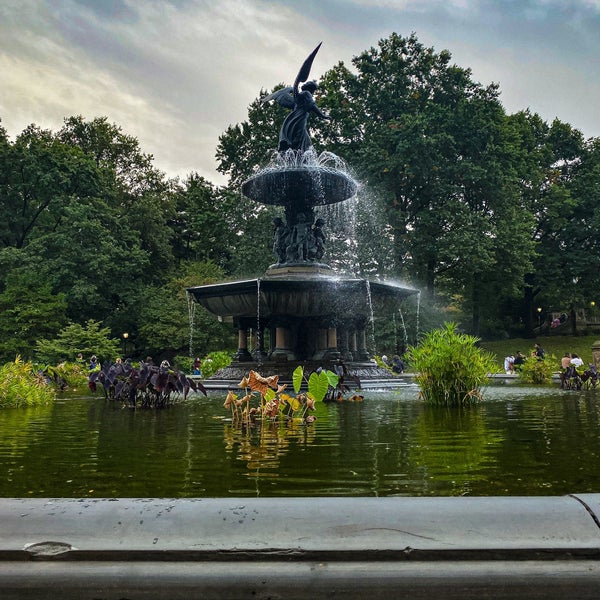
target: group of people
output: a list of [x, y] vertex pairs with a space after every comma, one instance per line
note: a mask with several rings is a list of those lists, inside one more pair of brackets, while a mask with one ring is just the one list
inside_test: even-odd
[[566, 352], [561, 361], [561, 368], [565, 371], [571, 367], [575, 367], [575, 368], [583, 366], [584, 362], [576, 353], [572, 353]]
[[404, 362], [402, 360], [399, 355], [394, 355], [391, 360], [385, 355], [380, 358], [382, 358], [383, 363], [391, 369], [394, 374], [400, 374], [404, 372], [405, 368]]
[[[515, 355], [510, 355], [504, 358], [504, 369], [507, 374], [512, 374], [519, 370], [525, 361], [525, 357], [518, 350]], [[561, 367], [564, 372], [571, 367], [577, 368], [583, 366], [584, 364], [583, 360], [575, 353], [566, 352], [561, 361]], [[545, 352], [537, 342], [532, 351], [531, 356], [539, 360], [543, 360], [545, 357]]]
[[504, 360], [504, 369], [506, 374], [513, 374], [517, 371], [521, 369], [525, 361], [525, 356], [520, 352], [522, 351], [518, 351], [513, 355], [508, 355]]
[[[513, 374], [521, 369], [526, 359], [524, 355], [519, 350], [513, 355], [509, 355], [504, 358], [504, 370], [506, 374]], [[536, 343], [531, 353], [532, 357], [542, 361], [545, 357], [545, 350], [540, 345]]]

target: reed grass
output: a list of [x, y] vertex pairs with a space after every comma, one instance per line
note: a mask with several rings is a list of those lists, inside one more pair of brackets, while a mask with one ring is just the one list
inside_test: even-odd
[[54, 388], [46, 383], [46, 378], [41, 374], [37, 374], [33, 372], [31, 363], [22, 361], [18, 355], [14, 362], [6, 363], [0, 367], [0, 408], [33, 406], [52, 402], [56, 396]]
[[477, 346], [478, 338], [457, 332], [455, 323], [446, 323], [442, 328], [430, 331], [417, 346], [410, 347], [407, 356], [412, 368], [415, 372], [415, 378], [421, 389], [421, 397], [429, 404], [448, 406], [459, 406], [476, 402], [482, 399], [482, 387], [488, 380], [488, 374], [498, 371], [493, 355]]

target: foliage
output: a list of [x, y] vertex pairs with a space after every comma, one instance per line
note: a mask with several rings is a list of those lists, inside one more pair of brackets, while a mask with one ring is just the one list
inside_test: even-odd
[[[520, 350], [526, 357], [530, 355], [533, 349], [533, 343], [537, 342], [546, 352], [546, 361], [549, 361], [549, 356], [555, 356], [560, 357], [564, 356], [565, 352], [576, 353], [584, 360], [584, 364], [592, 363], [592, 345], [599, 339], [597, 335], [582, 336], [559, 335], [555, 336], [539, 336], [534, 339], [515, 338], [496, 341], [483, 341], [478, 345], [494, 355], [498, 369], [502, 368], [504, 357], [514, 354]], [[560, 361], [551, 362], [556, 372], [560, 369]]]
[[229, 351], [214, 351], [209, 353], [206, 357], [201, 360], [202, 377], [205, 379], [212, 376], [219, 370], [227, 366], [231, 363], [233, 352]]
[[0, 360], [9, 360], [18, 354], [26, 358], [32, 358], [32, 352], [38, 339], [47, 336], [54, 336], [67, 323], [66, 312], [67, 302], [63, 293], [54, 294], [49, 284], [40, 279], [35, 273], [17, 269], [12, 269], [8, 277], [4, 291], [0, 295]]
[[55, 399], [55, 392], [53, 387], [47, 385], [45, 376], [33, 373], [31, 363], [22, 361], [18, 355], [14, 361], [5, 364], [0, 367], [0, 408], [30, 406], [49, 403]]
[[36, 345], [36, 354], [38, 360], [56, 364], [69, 358], [74, 359], [80, 352], [87, 360], [92, 355], [96, 355], [101, 363], [119, 356], [120, 350], [120, 341], [110, 337], [110, 330], [94, 320], [89, 320], [84, 326], [75, 323], [68, 326], [64, 329], [53, 339], [40, 339]]
[[551, 382], [553, 374], [557, 369], [559, 363], [554, 355], [546, 355], [544, 359], [540, 359], [536, 357], [531, 356], [526, 359], [518, 373], [519, 377], [523, 382], [533, 384], [545, 384]]
[[421, 395], [427, 403], [448, 406], [458, 406], [478, 401], [482, 398], [481, 386], [487, 381], [488, 374], [496, 371], [493, 358], [491, 354], [477, 347], [477, 337], [458, 333], [455, 324], [447, 323], [443, 328], [430, 331], [417, 346], [411, 346], [408, 351], [407, 358], [416, 373], [416, 381], [421, 387]]
[[86, 389], [88, 382], [88, 368], [83, 364], [75, 362], [62, 362], [57, 365], [48, 365], [42, 368], [42, 372], [57, 390], [63, 391], [67, 389], [71, 390]]
[[[169, 277], [159, 286], [149, 286], [145, 288], [138, 301], [138, 333], [135, 342], [138, 347], [145, 348], [147, 353], [153, 356], [162, 356], [171, 360], [175, 355], [192, 354], [196, 356], [225, 347], [233, 346], [234, 342], [232, 327], [219, 322], [202, 307], [192, 303], [186, 292], [186, 288], [215, 282], [223, 277], [222, 269], [210, 261], [204, 262], [182, 262], [178, 271]], [[193, 316], [193, 329], [190, 333], [190, 316]], [[190, 349], [190, 334], [193, 348]]]
[[[306, 423], [313, 423], [317, 417], [308, 413], [315, 410], [315, 403], [323, 401], [331, 390], [339, 389], [340, 377], [332, 371], [321, 369], [313, 372], [306, 378], [303, 367], [299, 365], [293, 373], [293, 386], [296, 396], [291, 396], [285, 392], [288, 384], [280, 385], [278, 376], [264, 377], [252, 370], [247, 376], [243, 378], [239, 385], [244, 391], [244, 396], [240, 398], [230, 390], [223, 407], [231, 409], [232, 418], [235, 422], [250, 423], [257, 420], [274, 420], [278, 418], [289, 420], [299, 419]], [[251, 401], [256, 398], [260, 401], [258, 406], [251, 406]], [[299, 393], [303, 384], [307, 385], [307, 393]]]
[[138, 405], [142, 408], [165, 408], [180, 397], [186, 399], [190, 391], [200, 391], [206, 395], [206, 391], [203, 385], [194, 381], [178, 370], [174, 370], [167, 364], [162, 363], [158, 366], [149, 363], [141, 362], [139, 366], [133, 366], [129, 361], [111, 363], [106, 361], [100, 370], [89, 373], [89, 385], [91, 390], [95, 392], [97, 383], [102, 384], [106, 398], [124, 402], [128, 406], [134, 408]]

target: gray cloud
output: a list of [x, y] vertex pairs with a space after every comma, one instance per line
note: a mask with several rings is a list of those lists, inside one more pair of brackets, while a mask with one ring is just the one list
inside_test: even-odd
[[30, 122], [56, 130], [64, 118], [79, 113], [90, 119], [103, 114], [139, 139], [143, 150], [154, 155], [156, 166], [171, 175], [185, 175], [194, 170], [216, 183], [224, 180], [216, 173], [214, 157], [218, 137], [228, 125], [245, 119], [248, 104], [264, 89], [292, 81], [300, 61], [320, 40], [324, 43], [312, 70], [316, 78], [340, 60], [349, 63], [352, 57], [395, 31], [407, 36], [414, 30], [423, 44], [449, 49], [458, 65], [472, 68], [474, 77], [483, 83], [499, 82], [505, 106], [510, 112], [529, 107], [549, 120], [557, 116], [581, 129], [586, 136], [600, 136], [600, 118], [595, 107], [600, 97], [599, 60], [600, 2], [591, 0], [506, 0], [305, 0], [301, 3], [289, 0], [147, 0], [143, 2], [132, 0], [4, 0], [0, 5], [0, 69], [4, 77], [0, 92], [0, 116], [10, 135], [16, 135]]

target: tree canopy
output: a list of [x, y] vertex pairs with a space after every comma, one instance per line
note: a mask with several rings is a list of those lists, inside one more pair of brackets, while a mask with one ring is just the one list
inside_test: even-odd
[[[597, 208], [600, 198], [600, 142], [558, 119], [550, 123], [526, 109], [509, 115], [502, 105], [499, 85], [477, 83], [469, 69], [453, 63], [450, 51], [425, 47], [414, 34], [404, 37], [395, 33], [354, 57], [350, 66], [340, 62], [325, 73], [319, 84], [318, 103], [333, 119], [310, 121], [315, 148], [341, 156], [361, 183], [358, 200], [346, 203], [343, 220], [321, 211], [330, 229], [325, 261], [361, 276], [399, 278], [425, 291], [432, 309], [427, 314], [452, 312], [466, 330], [480, 336], [514, 333], [533, 334], [537, 305], [573, 311], [597, 298], [600, 251]], [[226, 128], [216, 148], [219, 171], [229, 177], [228, 185], [219, 188], [193, 172], [183, 180], [166, 178], [136, 139], [105, 118], [68, 117], [57, 133], [31, 125], [11, 140], [0, 126], [0, 359], [11, 360], [19, 353], [30, 359], [37, 340], [58, 340], [90, 322], [102, 324], [114, 342], [128, 331], [132, 351], [169, 356], [190, 351], [199, 355], [235, 343], [231, 330], [199, 310], [191, 336], [185, 287], [232, 277], [261, 275], [272, 261], [273, 220], [279, 208], [259, 205], [239, 194], [242, 181], [268, 162], [276, 148], [279, 128], [287, 112], [276, 103], [260, 103], [269, 92], [263, 89], [249, 107], [247, 120]]]

